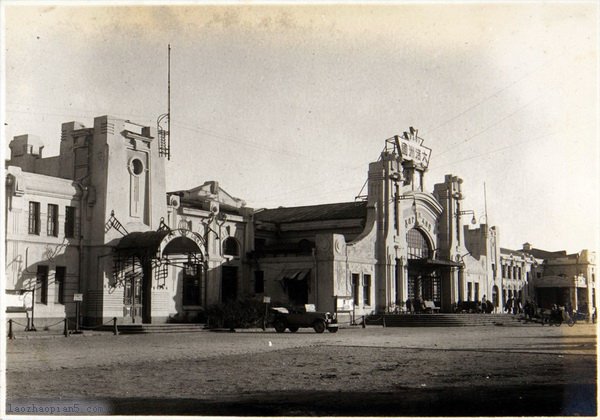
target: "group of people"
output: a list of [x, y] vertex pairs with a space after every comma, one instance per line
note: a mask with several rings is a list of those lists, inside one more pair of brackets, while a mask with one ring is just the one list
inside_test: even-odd
[[459, 301], [455, 303], [453, 308], [455, 313], [492, 313], [494, 310], [494, 306], [492, 302], [486, 299], [486, 295], [483, 295], [482, 300], [468, 301]]
[[405, 303], [406, 307], [406, 312], [411, 313], [419, 313], [426, 312], [427, 308], [424, 301], [418, 298], [412, 299], [408, 298]]
[[511, 297], [509, 297], [506, 301], [504, 307], [504, 312], [508, 313], [512, 313], [514, 315], [523, 313], [523, 309], [524, 309], [520, 299]]

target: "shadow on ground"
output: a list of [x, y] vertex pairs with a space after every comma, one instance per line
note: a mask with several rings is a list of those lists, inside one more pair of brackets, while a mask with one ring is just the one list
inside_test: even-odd
[[[236, 395], [217, 399], [169, 398], [116, 398], [108, 400], [84, 401], [53, 401], [31, 400], [7, 401], [7, 414], [32, 414], [14, 412], [34, 404], [38, 407], [51, 406], [71, 406], [78, 403], [79, 412], [70, 412], [44, 413], [66, 415], [71, 414], [154, 415], [237, 416], [378, 416], [399, 417], [444, 416], [597, 416], [596, 385], [581, 385], [567, 385], [492, 387], [479, 388], [461, 387], [437, 389], [427, 388], [399, 388], [393, 392], [346, 393], [342, 392], [284, 392], [265, 394], [257, 393]], [[86, 412], [86, 407], [102, 407], [101, 412]]]

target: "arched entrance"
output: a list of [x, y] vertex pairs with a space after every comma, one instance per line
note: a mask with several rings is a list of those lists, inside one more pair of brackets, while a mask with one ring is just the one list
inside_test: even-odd
[[130, 233], [122, 238], [114, 249], [114, 269], [113, 274], [116, 281], [122, 283], [123, 289], [123, 323], [152, 323], [152, 288], [160, 289], [164, 287], [169, 270], [171, 266], [183, 268], [183, 294], [182, 299], [188, 299], [195, 302], [200, 302], [204, 275], [203, 239], [194, 232], [184, 229], [173, 230], [165, 227], [157, 231], [139, 232]]
[[495, 284], [492, 289], [492, 300], [494, 307], [495, 308], [499, 308], [500, 304], [499, 299], [499, 290], [497, 286]]
[[436, 258], [431, 242], [427, 235], [417, 227], [409, 230], [406, 235], [407, 245], [408, 276], [407, 289], [408, 299], [407, 306], [418, 312], [422, 310], [424, 301], [433, 302], [435, 308], [448, 312], [452, 311], [452, 298], [451, 270], [461, 267], [460, 264], [446, 259]]
[[432, 248], [427, 237], [417, 228], [412, 228], [407, 233], [408, 269], [408, 298], [412, 300], [411, 305], [415, 311], [420, 311], [422, 301], [433, 301], [435, 306], [439, 307], [441, 303], [441, 279], [436, 265], [431, 263], [432, 252]]

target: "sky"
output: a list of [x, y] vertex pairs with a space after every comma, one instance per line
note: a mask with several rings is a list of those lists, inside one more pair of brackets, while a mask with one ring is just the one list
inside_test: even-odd
[[14, 135], [38, 134], [45, 143], [44, 156], [58, 155], [61, 123], [75, 120], [91, 127], [94, 117], [108, 114], [155, 127], [157, 117], [167, 111], [167, 45], [171, 45], [171, 159], [167, 164], [167, 190], [189, 189], [215, 179], [224, 190], [256, 208], [354, 201], [366, 181], [368, 163], [378, 159], [386, 139], [415, 127], [432, 153], [425, 181], [428, 192], [448, 174], [463, 177], [464, 209], [473, 209], [479, 222], [486, 222], [499, 228], [501, 247], [519, 250], [526, 241], [536, 248], [577, 252], [584, 248], [598, 249], [599, 224], [598, 51], [598, 2], [540, 3], [423, 3], [251, 4], [142, 5], [138, 3], [97, 3], [92, 6], [49, 2], [19, 3], [3, 2], [3, 154]]

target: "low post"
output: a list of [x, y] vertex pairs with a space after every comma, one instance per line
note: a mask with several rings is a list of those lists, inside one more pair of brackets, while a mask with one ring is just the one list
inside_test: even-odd
[[113, 331], [114, 335], [118, 335], [117, 319], [115, 316], [113, 319]]
[[65, 337], [68, 337], [69, 333], [68, 335], [68, 318], [65, 318], [64, 321], [64, 329], [63, 333]]
[[382, 315], [382, 322], [384, 329], [386, 326], [386, 320], [385, 315], [386, 314]]
[[264, 296], [263, 298], [263, 302], [265, 305], [265, 313], [263, 321], [263, 331], [266, 331], [267, 326], [268, 322], [268, 310], [271, 299], [269, 296]]
[[8, 338], [10, 339], [14, 339], [13, 326], [13, 320], [11, 319], [9, 319], [9, 325]]
[[76, 326], [75, 331], [78, 335], [79, 332], [80, 318], [80, 302], [78, 301], [76, 301]]
[[362, 320], [361, 322], [362, 328], [366, 328], [366, 319], [364, 315], [362, 316]]

